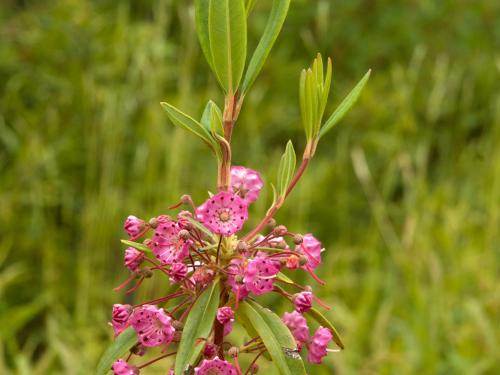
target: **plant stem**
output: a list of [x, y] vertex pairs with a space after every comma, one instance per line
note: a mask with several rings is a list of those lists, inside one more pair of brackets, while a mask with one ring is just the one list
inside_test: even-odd
[[275, 204], [269, 209], [265, 217], [248, 233], [241, 239], [244, 241], [249, 241], [263, 229], [266, 224], [270, 221], [282, 205], [284, 201], [295, 187], [297, 183], [303, 175], [311, 159], [307, 157], [303, 157], [301, 164], [298, 169], [290, 183], [286, 191], [284, 196], [279, 198]]
[[156, 358], [141, 365], [136, 368], [141, 369], [158, 361], [167, 357], [172, 356], [178, 353], [176, 352], [172, 352], [174, 353], [169, 353]]

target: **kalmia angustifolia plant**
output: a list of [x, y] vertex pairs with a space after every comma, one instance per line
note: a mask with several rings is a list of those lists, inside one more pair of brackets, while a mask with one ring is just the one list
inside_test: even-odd
[[[199, 122], [168, 103], [161, 103], [173, 124], [190, 131], [208, 145], [218, 160], [217, 192], [197, 206], [188, 194], [169, 209], [181, 209], [174, 217], [172, 211], [146, 221], [131, 215], [125, 220], [124, 228], [129, 238], [122, 241], [128, 246], [124, 255], [124, 264], [130, 271], [130, 277], [115, 290], [126, 289], [129, 295], [156, 272], [164, 275], [171, 290], [166, 295], [134, 305], [118, 304], [113, 306], [111, 324], [117, 338], [99, 362], [97, 373], [103, 374], [112, 369], [116, 375], [137, 374], [149, 365], [166, 357], [174, 357], [174, 367], [168, 370], [168, 374], [254, 374], [258, 372], [258, 359], [270, 359], [281, 375], [306, 374], [301, 353], [307, 350], [307, 361], [319, 365], [334, 341], [339, 348], [343, 345], [334, 327], [313, 305], [326, 306], [314, 294], [311, 287], [293, 282], [292, 272], [308, 272], [319, 285], [324, 284], [315, 274], [315, 270], [321, 263], [322, 244], [311, 234], [292, 233], [285, 225], [277, 225], [274, 216], [303, 175], [315, 153], [319, 139], [337, 123], [356, 101], [369, 76], [369, 71], [328, 119], [322, 122], [330, 87], [332, 71], [331, 60], [324, 66], [321, 56], [317, 56], [310, 68], [302, 72], [299, 88], [300, 106], [306, 139], [302, 161], [297, 169], [294, 147], [289, 140], [280, 162], [276, 187], [272, 185], [274, 199], [265, 216], [251, 230], [243, 230], [253, 203], [258, 199], [264, 184], [260, 172], [244, 167], [231, 165], [233, 130], [247, 93], [262, 67], [286, 17], [290, 0], [274, 0], [269, 18], [262, 37], [245, 70], [247, 42], [246, 21], [254, 2], [241, 0], [196, 0], [195, 5], [197, 30], [202, 49], [208, 62], [225, 94], [224, 111], [209, 100]], [[291, 303], [293, 310], [281, 318], [259, 304], [258, 297], [268, 293], [276, 293]], [[248, 340], [233, 341], [228, 338], [235, 324], [240, 324], [248, 333]], [[160, 351], [154, 359], [141, 363], [140, 357], [152, 350]], [[239, 358], [245, 355], [250, 356], [248, 369], [242, 370]], [[307, 321], [316, 320], [320, 325], [313, 333]]]

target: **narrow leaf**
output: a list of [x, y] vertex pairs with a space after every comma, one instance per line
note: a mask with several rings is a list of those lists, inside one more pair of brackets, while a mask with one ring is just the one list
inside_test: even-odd
[[198, 37], [202, 50], [209, 65], [213, 70], [212, 55], [210, 45], [208, 27], [209, 0], [195, 0], [195, 17], [196, 29]]
[[274, 363], [281, 375], [297, 375], [306, 374], [303, 362], [297, 351], [295, 340], [288, 329], [277, 315], [253, 301], [245, 301], [240, 304], [239, 312], [243, 314], [260, 336]]
[[108, 373], [111, 369], [113, 363], [118, 359], [122, 357], [129, 352], [129, 351], [137, 342], [137, 336], [135, 330], [131, 327], [129, 327], [118, 336], [115, 340], [108, 348], [102, 356], [97, 366], [96, 370], [95, 375], [104, 375]]
[[209, 132], [204, 128], [204, 126], [194, 119], [168, 103], [162, 102], [161, 104], [164, 110], [166, 111], [169, 118], [175, 125], [185, 129], [191, 132], [196, 135], [200, 138], [214, 151], [214, 145]]
[[244, 0], [209, 0], [208, 30], [213, 67], [219, 82], [226, 93], [233, 95], [236, 91], [239, 85], [245, 65], [247, 44], [247, 30], [245, 5]]
[[187, 367], [194, 362], [205, 344], [196, 342], [200, 338], [206, 338], [209, 334], [216, 315], [219, 302], [220, 287], [217, 280], [204, 290], [194, 304], [188, 316], [183, 330], [176, 357], [175, 366], [175, 375], [182, 375]]
[[309, 316], [315, 320], [322, 326], [328, 328], [332, 333], [334, 342], [342, 349], [344, 349], [344, 345], [338, 332], [333, 325], [321, 312], [314, 308], [312, 308], [306, 312], [304, 313]]
[[295, 169], [296, 161], [296, 157], [292, 142], [288, 141], [285, 151], [281, 158], [278, 173], [278, 191], [281, 197], [283, 197], [293, 176]]
[[273, 0], [272, 8], [265, 28], [263, 34], [249, 63], [243, 82], [241, 91], [244, 96], [246, 94], [260, 72], [283, 26], [290, 4], [290, 0]]
[[319, 136], [320, 138], [326, 134], [330, 130], [339, 122], [352, 107], [356, 103], [370, 76], [372, 70], [369, 70], [351, 91], [340, 104], [329, 118], [321, 129]]
[[139, 250], [148, 252], [152, 252], [152, 250], [147, 246], [141, 243], [131, 241], [122, 239], [121, 242], [126, 245], [129, 246], [133, 247]]

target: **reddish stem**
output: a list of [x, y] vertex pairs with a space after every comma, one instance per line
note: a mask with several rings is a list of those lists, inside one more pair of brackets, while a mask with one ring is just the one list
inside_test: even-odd
[[268, 211], [265, 217], [261, 221], [260, 223], [256, 225], [253, 229], [242, 238], [243, 241], [248, 241], [257, 235], [273, 217], [279, 209], [285, 200], [294, 188], [306, 170], [310, 160], [310, 158], [304, 157], [300, 166], [289, 185], [283, 197], [280, 197], [277, 201]]

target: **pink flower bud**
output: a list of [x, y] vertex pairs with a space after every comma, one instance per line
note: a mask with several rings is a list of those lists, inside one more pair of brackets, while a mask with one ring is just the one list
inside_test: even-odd
[[119, 359], [113, 363], [112, 367], [112, 371], [113, 371], [115, 375], [138, 375], [140, 370], [136, 367], [127, 363], [124, 359]]
[[126, 303], [125, 305], [119, 304], [114, 304], [112, 311], [112, 320], [110, 323], [114, 330], [116, 336], [118, 335], [127, 328], [130, 315], [132, 311], [132, 307]]
[[295, 294], [293, 300], [295, 307], [296, 311], [300, 312], [298, 313], [303, 313], [309, 310], [312, 306], [313, 295], [312, 292], [306, 291], [303, 292]]
[[124, 224], [124, 229], [130, 238], [134, 237], [141, 233], [145, 227], [145, 222], [142, 220], [132, 215], [131, 215], [129, 216], [128, 216]]
[[294, 312], [284, 314], [282, 319], [285, 324], [289, 328], [297, 343], [300, 346], [309, 340], [309, 330], [306, 319], [302, 315], [296, 311], [292, 311]]
[[303, 242], [298, 247], [297, 245], [296, 251], [300, 252], [307, 258], [307, 262], [306, 266], [315, 269], [321, 262], [321, 253], [322, 249], [321, 244], [312, 234], [309, 233], [303, 236]]
[[320, 364], [323, 357], [327, 355], [327, 347], [331, 340], [332, 342], [332, 335], [329, 329], [323, 327], [319, 327], [312, 338], [309, 344], [308, 351], [308, 358], [309, 362], [316, 364]]
[[143, 261], [144, 260], [144, 256], [143, 252], [139, 251], [136, 249], [132, 247], [128, 247], [125, 251], [124, 260], [124, 264], [129, 270], [133, 272], [137, 272], [139, 267]]
[[170, 282], [174, 283], [179, 282], [185, 279], [187, 275], [188, 270], [187, 266], [183, 263], [173, 263], [169, 271], [168, 270]]
[[212, 358], [217, 354], [217, 350], [216, 346], [212, 343], [207, 343], [204, 348], [203, 353], [204, 357], [207, 358], [211, 359]]
[[227, 306], [226, 306], [219, 308], [217, 312], [217, 319], [221, 324], [225, 324], [229, 322], [234, 321], [234, 312], [231, 307]]

